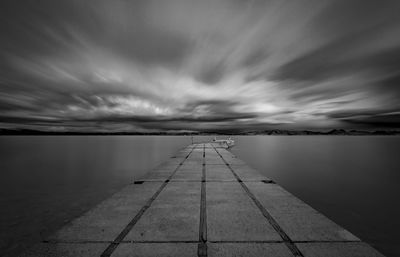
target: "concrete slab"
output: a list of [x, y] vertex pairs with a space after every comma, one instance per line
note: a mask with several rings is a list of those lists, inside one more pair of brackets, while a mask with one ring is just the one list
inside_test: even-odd
[[229, 181], [233, 182], [237, 181], [230, 170], [226, 165], [206, 165], [206, 181]]
[[220, 183], [218, 182], [207, 182], [206, 186], [207, 204], [207, 233], [209, 241], [238, 241], [261, 240], [274, 240], [279, 241], [282, 239], [269, 224], [251, 200], [245, 193], [239, 183], [235, 182]]
[[197, 148], [192, 151], [190, 156], [198, 156], [203, 155], [203, 148]]
[[208, 156], [212, 156], [216, 155], [214, 156], [219, 156], [214, 149], [215, 148], [205, 148], [204, 151], [205, 151], [205, 155]]
[[133, 256], [148, 257], [174, 257], [178, 256], [187, 257], [197, 257], [197, 244], [191, 243], [135, 243], [131, 244], [125, 243], [119, 246], [111, 256], [112, 257], [129, 257]]
[[201, 166], [203, 163], [203, 159], [195, 159], [197, 160], [191, 159], [189, 160], [188, 158], [184, 163], [184, 164], [194, 166]]
[[219, 154], [225, 159], [227, 160], [230, 159], [238, 159], [235, 155], [228, 151], [224, 150], [223, 149], [224, 153], [223, 151], [222, 153], [220, 149], [218, 149]]
[[48, 256], [55, 257], [75, 257], [79, 256], [92, 257], [97, 257], [101, 255], [103, 251], [107, 248], [108, 244], [106, 243], [89, 243], [81, 244], [59, 243], [41, 243], [36, 245], [30, 249], [26, 252], [17, 256], [22, 257], [44, 257]]
[[322, 256], [327, 257], [385, 257], [374, 249], [368, 245], [362, 242], [356, 243], [347, 243], [339, 242], [337, 243], [300, 243], [296, 244], [305, 257], [318, 257]]
[[185, 182], [201, 182], [202, 178], [202, 174], [200, 173], [195, 172], [191, 172], [187, 171], [189, 172], [184, 172], [178, 173], [173, 176], [171, 180], [171, 182], [180, 182], [178, 181]]
[[225, 149], [221, 148], [223, 149], [217, 149], [219, 154], [223, 156], [223, 157], [227, 156], [225, 157], [235, 158], [235, 155], [231, 152], [229, 150]]
[[199, 234], [200, 208], [200, 182], [169, 182], [164, 189], [137, 223], [126, 237], [125, 240], [133, 240], [142, 241], [146, 240], [155, 241], [177, 241], [198, 240]]
[[231, 165], [245, 165], [247, 164], [238, 158], [233, 154], [227, 150], [225, 149], [217, 149], [218, 153], [217, 154], [218, 156], [222, 156], [222, 157], [225, 161]]
[[200, 149], [196, 150], [193, 150], [191, 154], [190, 154], [188, 158], [202, 158], [203, 154], [203, 149], [200, 150]]
[[198, 162], [190, 161], [186, 160], [179, 168], [179, 170], [197, 170], [202, 166], [203, 162]]
[[208, 149], [208, 151], [206, 151], [206, 159], [207, 163], [212, 164], [225, 164], [224, 160], [222, 159], [220, 155], [227, 160], [229, 160], [234, 159], [235, 163], [237, 161], [230, 152], [224, 149], [218, 149], [218, 154], [213, 147], [212, 149]]
[[202, 158], [203, 156], [203, 149], [199, 150], [201, 149], [197, 150], [195, 150], [190, 154], [188, 158]]
[[206, 164], [213, 165], [223, 165], [226, 163], [223, 160], [223, 159], [218, 156], [211, 156], [213, 157], [206, 155], [205, 160]]
[[204, 154], [203, 153], [203, 147], [198, 147], [200, 148], [196, 148], [192, 150], [191, 155], [195, 156], [200, 155]]
[[264, 257], [269, 257], [271, 256], [276, 257], [293, 257], [292, 253], [289, 250], [283, 243], [208, 243], [208, 256], [211, 257]]
[[201, 151], [202, 152], [195, 153], [191, 153], [188, 158], [187, 158], [185, 162], [195, 164], [202, 164], [203, 162], [203, 152]]
[[211, 149], [215, 148], [220, 149], [226, 149], [227, 145], [226, 147], [226, 144], [216, 143], [210, 143], [206, 145], [206, 147]]
[[293, 241], [357, 241], [359, 239], [349, 232], [336, 224], [297, 198], [292, 195], [281, 187], [275, 184], [267, 184], [259, 182], [245, 182], [250, 191], [252, 192], [265, 208]]
[[180, 166], [180, 167], [171, 179], [171, 181], [186, 181], [190, 180], [195, 181], [201, 181], [202, 177], [202, 164], [194, 164], [191, 162], [186, 162], [186, 160], [182, 166]]
[[139, 185], [129, 185], [103, 202], [93, 209], [89, 211], [82, 216], [74, 220], [53, 235], [49, 237], [49, 240], [56, 241], [110, 241], [114, 240], [117, 236], [160, 187], [162, 183], [160, 182], [146, 182]]
[[257, 181], [259, 182], [264, 180], [265, 181], [271, 181], [271, 179], [270, 179], [265, 176], [261, 174], [256, 170], [252, 168], [247, 165], [242, 165], [238, 166], [231, 166], [231, 167], [233, 170], [238, 176], [242, 181]]

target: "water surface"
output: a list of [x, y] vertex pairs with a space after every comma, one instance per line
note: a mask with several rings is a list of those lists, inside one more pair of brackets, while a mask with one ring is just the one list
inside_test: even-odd
[[245, 136], [241, 137], [235, 137], [236, 145], [232, 150], [237, 156], [276, 182], [295, 195], [385, 254], [393, 257], [400, 256], [400, 237], [398, 231], [400, 231], [400, 205], [398, 204], [400, 195], [400, 137], [382, 136]]
[[190, 143], [190, 137], [163, 136], [27, 136], [1, 136], [0, 141], [0, 169], [1, 173], [0, 186], [0, 256], [15, 256], [26, 247], [33, 243], [41, 240], [75, 217], [79, 216], [110, 195], [131, 182], [170, 157], [180, 148], [184, 147]]
[[[16, 136], [12, 137], [2, 136], [0, 140], [0, 169], [1, 173], [0, 186], [0, 256], [14, 256], [31, 243], [38, 241], [120, 189], [170, 157], [180, 148], [184, 147], [191, 142], [190, 137], [168, 136], [40, 136], [34, 137]], [[400, 137], [374, 136], [353, 137], [349, 136], [235, 136], [236, 144], [232, 151], [247, 163], [274, 180], [289, 191], [388, 256], [400, 256], [400, 240], [398, 234], [400, 230], [398, 199], [400, 195], [400, 157]], [[209, 141], [212, 137], [196, 137], [195, 141]]]

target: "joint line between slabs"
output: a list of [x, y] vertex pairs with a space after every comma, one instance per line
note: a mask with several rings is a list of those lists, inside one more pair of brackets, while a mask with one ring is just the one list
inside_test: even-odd
[[200, 257], [207, 257], [207, 227], [206, 206], [206, 169], [205, 148], [205, 144], [203, 144], [203, 156], [202, 171], [201, 190], [200, 211], [200, 219], [199, 234], [198, 255]]
[[179, 163], [177, 167], [173, 172], [168, 178], [153, 195], [140, 210], [135, 216], [121, 232], [109, 245], [103, 252], [100, 257], [107, 257], [111, 256], [118, 246], [132, 229], [139, 220], [143, 215], [147, 209], [151, 206], [152, 202], [156, 199], [161, 192], [166, 186], [169, 182], [173, 176], [187, 159], [193, 151], [195, 147], [193, 147], [189, 153], [184, 159], [181, 163]]
[[218, 151], [215, 147], [213, 147], [214, 149], [217, 153], [222, 159], [226, 165], [235, 177], [244, 190], [247, 194], [252, 200], [270, 224], [280, 236], [283, 240], [285, 244], [289, 249], [294, 256], [304, 257], [303, 256], [303, 255], [296, 245], [284, 231], [277, 222], [271, 215], [264, 207], [251, 191], [249, 189], [236, 173], [229, 164]]
[[[124, 240], [119, 243], [122, 244], [190, 244], [200, 243], [198, 240], [173, 240], [169, 241], [155, 240]], [[114, 241], [108, 240], [43, 240], [42, 243], [51, 245], [52, 244], [102, 244], [111, 243]], [[282, 243], [286, 243], [281, 240], [207, 240], [207, 243], [212, 243], [221, 244], [228, 243], [232, 244], [239, 243], [237, 244], [244, 243], [252, 243], [263, 244], [278, 243], [276, 244]], [[311, 240], [297, 241], [297, 240], [292, 243], [309, 244], [319, 244], [323, 243], [328, 244], [333, 244], [338, 243], [342, 244], [346, 243], [349, 244], [360, 243], [364, 243], [359, 240], [353, 240], [349, 241], [343, 240], [332, 240], [334, 241], [326, 240]]]

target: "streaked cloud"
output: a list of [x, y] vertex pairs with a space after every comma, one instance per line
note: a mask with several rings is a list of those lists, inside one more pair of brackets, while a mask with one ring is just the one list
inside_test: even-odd
[[316, 1], [312, 0], [288, 1], [194, 0], [102, 1], [47, 1], [2, 1], [0, 5], [1, 23], [0, 50], [0, 126], [10, 128], [31, 128], [45, 130], [78, 131], [146, 131], [169, 130], [243, 130], [275, 128], [398, 127], [400, 108], [400, 47], [400, 2], [387, 0], [383, 1]]

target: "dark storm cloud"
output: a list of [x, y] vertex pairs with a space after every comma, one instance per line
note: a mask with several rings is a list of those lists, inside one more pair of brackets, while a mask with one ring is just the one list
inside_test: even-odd
[[363, 44], [367, 39], [358, 38], [353, 40], [352, 37], [333, 42], [314, 50], [283, 65], [277, 71], [273, 79], [282, 80], [306, 80], [304, 81], [325, 80], [334, 77], [351, 74], [367, 70], [386, 73], [392, 73], [398, 71], [400, 67], [400, 47], [395, 47], [378, 52], [367, 53], [361, 56], [352, 56], [352, 51]]
[[393, 114], [381, 115], [373, 116], [362, 118], [351, 118], [345, 119], [343, 120], [347, 122], [354, 125], [362, 125], [365, 127], [386, 128], [399, 128], [400, 126], [400, 115], [398, 112], [397, 114]]
[[[365, 72], [377, 75], [391, 76], [400, 70], [400, 50], [398, 46], [400, 29], [400, 18], [398, 14], [400, 10], [400, 4], [395, 1], [334, 1], [312, 20], [309, 26], [330, 40], [283, 64], [276, 71], [271, 78], [278, 80], [322, 81], [343, 76]], [[392, 88], [397, 92], [400, 88]], [[376, 83], [378, 89], [381, 83]]]
[[328, 115], [332, 118], [339, 119], [344, 122], [351, 124], [361, 125], [362, 126], [367, 127], [394, 128], [398, 128], [400, 125], [400, 112], [396, 109], [388, 109], [386, 110], [352, 110], [341, 112], [334, 112]]
[[[90, 127], [93, 132], [101, 131], [106, 127], [117, 127], [126, 132], [126, 128], [135, 128], [135, 130], [147, 129], [158, 130], [168, 129], [173, 130], [205, 130], [210, 129], [209, 125], [214, 128], [229, 127], [239, 119], [255, 118], [252, 114], [244, 115], [246, 114], [237, 115], [231, 114], [231, 116], [206, 116], [194, 117], [190, 116], [176, 117], [165, 118], [167, 117], [145, 116], [115, 116], [97, 117], [92, 119], [84, 118], [62, 119], [49, 119], [45, 117], [14, 117], [0, 116], [3, 123], [16, 124], [23, 124], [27, 129], [31, 126], [41, 127], [41, 129], [46, 131], [55, 126], [63, 128], [67, 131], [76, 131], [76, 129], [87, 132], [91, 131], [86, 129]], [[204, 126], [205, 123], [209, 126]]]
[[236, 130], [282, 126], [286, 127], [385, 126], [398, 126], [400, 61], [400, 3], [396, 1], [322, 1], [304, 0], [294, 1], [178, 0], [106, 1], [69, 1], [31, 0], [22, 2], [5, 0], [0, 2], [0, 126], [49, 130], [141, 131], [164, 130]]

